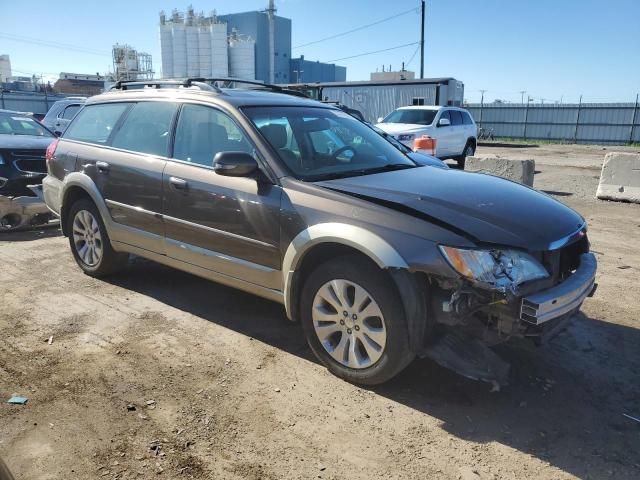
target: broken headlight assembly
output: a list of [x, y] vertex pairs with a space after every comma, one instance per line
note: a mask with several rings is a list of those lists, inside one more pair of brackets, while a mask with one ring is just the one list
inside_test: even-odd
[[517, 286], [525, 282], [549, 277], [549, 273], [534, 257], [527, 253], [515, 250], [503, 250], [499, 249], [485, 250], [476, 250], [456, 248], [447, 246], [439, 246], [440, 250], [450, 265], [462, 276], [472, 281], [486, 285], [490, 288], [503, 292], [509, 292], [515, 294], [517, 290]]

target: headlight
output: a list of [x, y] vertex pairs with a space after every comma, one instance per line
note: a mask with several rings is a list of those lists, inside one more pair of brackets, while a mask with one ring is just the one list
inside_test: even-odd
[[414, 134], [401, 134], [397, 137], [399, 141], [408, 141], [413, 139], [414, 138]]
[[545, 278], [550, 276], [543, 266], [533, 257], [526, 253], [514, 250], [477, 250], [461, 249], [445, 246], [440, 246], [440, 250], [451, 266], [464, 277], [493, 286], [497, 289], [503, 291], [509, 290], [514, 291], [517, 286], [525, 282]]

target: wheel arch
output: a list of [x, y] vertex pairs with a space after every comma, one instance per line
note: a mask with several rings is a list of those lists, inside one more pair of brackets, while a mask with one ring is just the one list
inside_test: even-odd
[[98, 190], [94, 182], [87, 176], [78, 172], [74, 172], [66, 176], [60, 211], [61, 226], [64, 236], [68, 235], [67, 229], [67, 217], [69, 210], [73, 203], [82, 198], [88, 198], [96, 205], [103, 219], [106, 228], [109, 234], [110, 226], [110, 218], [107, 207]]
[[297, 310], [299, 299], [300, 287], [304, 279], [304, 272], [323, 258], [329, 258], [333, 255], [341, 255], [351, 253], [362, 255], [377, 265], [380, 269], [408, 269], [408, 265], [396, 249], [378, 235], [362, 227], [339, 223], [325, 223], [311, 226], [299, 233], [290, 243], [284, 256], [283, 265], [283, 293], [286, 312], [289, 319], [296, 320], [298, 315]]

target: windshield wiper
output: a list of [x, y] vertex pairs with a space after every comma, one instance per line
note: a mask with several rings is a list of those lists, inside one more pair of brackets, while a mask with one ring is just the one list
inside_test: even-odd
[[315, 181], [328, 180], [373, 174], [405, 169], [410, 168], [415, 168], [418, 166], [414, 164], [398, 163], [392, 163], [381, 166], [367, 169], [360, 169], [337, 172], [333, 172], [325, 174], [314, 175], [307, 178], [308, 181]]

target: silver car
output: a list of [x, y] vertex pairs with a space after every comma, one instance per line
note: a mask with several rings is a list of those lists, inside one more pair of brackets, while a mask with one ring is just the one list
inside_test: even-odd
[[45, 116], [42, 121], [43, 125], [44, 125], [51, 130], [58, 136], [64, 132], [71, 121], [82, 107], [86, 101], [86, 97], [74, 97], [65, 98], [54, 103]]

